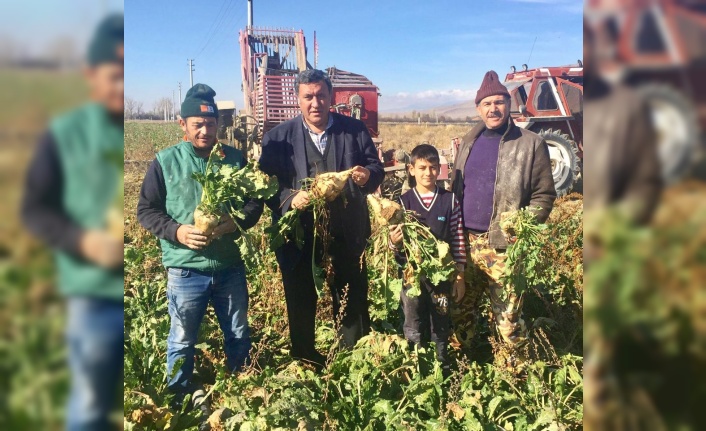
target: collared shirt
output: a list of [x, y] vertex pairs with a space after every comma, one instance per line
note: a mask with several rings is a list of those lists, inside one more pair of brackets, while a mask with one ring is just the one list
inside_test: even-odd
[[309, 126], [304, 118], [302, 116], [303, 123], [311, 138], [317, 148], [323, 156], [328, 142], [328, 129], [332, 126], [333, 122], [333, 116], [329, 113], [327, 125], [323, 133], [319, 134], [313, 131]]

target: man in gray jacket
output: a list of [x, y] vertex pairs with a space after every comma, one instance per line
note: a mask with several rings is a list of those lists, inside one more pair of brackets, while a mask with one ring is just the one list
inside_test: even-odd
[[[506, 238], [500, 228], [499, 222], [502, 214], [528, 207], [536, 213], [539, 222], [544, 222], [551, 212], [556, 195], [547, 145], [538, 134], [517, 127], [510, 117], [510, 95], [495, 71], [488, 71], [485, 76], [475, 100], [482, 122], [475, 126], [462, 140], [452, 174], [452, 190], [462, 201], [464, 224], [468, 237], [469, 255], [466, 280], [478, 280], [471, 273], [480, 269], [489, 285], [488, 289], [497, 328], [505, 344], [512, 351], [528, 337], [521, 314], [522, 298], [509, 293], [504, 301], [503, 289], [498, 279], [504, 270], [505, 251], [513, 238]], [[469, 297], [460, 308], [462, 313], [472, 312], [477, 306], [481, 291], [479, 286], [469, 286]], [[462, 327], [464, 318], [459, 323]]]

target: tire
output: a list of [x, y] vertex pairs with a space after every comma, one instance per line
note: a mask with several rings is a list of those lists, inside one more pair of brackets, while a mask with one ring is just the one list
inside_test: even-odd
[[546, 129], [548, 130], [542, 130], [538, 133], [545, 141], [549, 148], [552, 171], [557, 196], [563, 196], [568, 194], [573, 191], [574, 187], [580, 176], [581, 167], [578, 155], [578, 145], [567, 135], [558, 130]]
[[646, 84], [637, 88], [638, 93], [643, 97], [649, 108], [654, 129], [657, 135], [657, 145], [663, 180], [668, 184], [676, 182], [684, 177], [691, 166], [691, 162], [697, 159], [699, 148], [699, 128], [695, 114], [696, 110], [691, 101], [684, 96], [679, 90], [664, 84]]

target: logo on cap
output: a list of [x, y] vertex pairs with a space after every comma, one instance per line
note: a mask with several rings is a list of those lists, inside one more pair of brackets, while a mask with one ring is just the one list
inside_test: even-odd
[[203, 112], [215, 113], [213, 106], [207, 105], [200, 105], [200, 111]]

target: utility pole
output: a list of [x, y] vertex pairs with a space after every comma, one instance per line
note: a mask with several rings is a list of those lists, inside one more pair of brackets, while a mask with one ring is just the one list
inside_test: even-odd
[[176, 117], [175, 116], [175, 90], [173, 90], [172, 93], [172, 114], [172, 121], [175, 121]]
[[253, 25], [253, 4], [252, 0], [248, 0], [248, 28], [251, 29]]
[[[181, 82], [178, 82], [179, 100], [179, 105], [178, 103], [179, 108], [178, 109], [180, 115], [180, 108], [182, 101], [182, 95]], [[176, 116], [175, 119], [176, 121]]]
[[189, 67], [190, 83], [190, 88], [193, 87], [193, 81], [194, 63], [193, 65], [194, 60], [193, 59], [189, 59], [188, 62]]

